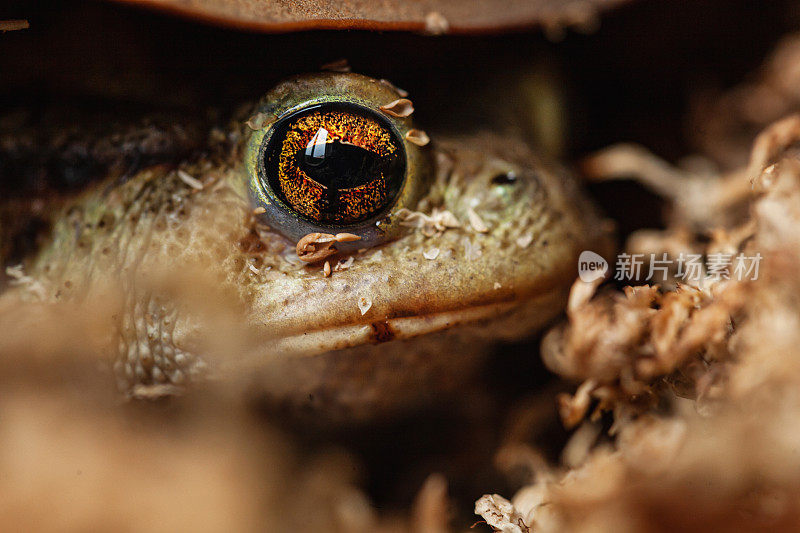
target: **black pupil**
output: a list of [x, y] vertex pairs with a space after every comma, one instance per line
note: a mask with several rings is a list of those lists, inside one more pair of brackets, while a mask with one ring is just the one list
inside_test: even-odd
[[298, 150], [296, 158], [302, 171], [310, 178], [329, 189], [348, 189], [360, 186], [387, 172], [389, 166], [389, 161], [366, 149], [339, 141], [327, 142], [327, 131], [321, 127], [304, 150]]
[[[328, 102], [309, 106], [283, 117], [274, 124], [272, 134], [263, 147], [260, 172], [271, 190], [288, 208], [316, 223], [337, 226], [345, 226], [361, 222], [377, 216], [392, 205], [401, 192], [406, 173], [406, 161], [403, 142], [387, 118], [368, 108], [345, 102]], [[369, 149], [375, 139], [365, 138], [364, 147], [356, 145], [329, 131], [323, 120], [304, 147], [295, 145], [291, 154], [282, 154], [288, 132], [293, 130], [304, 117], [317, 113], [334, 117], [337, 112], [367, 119], [381, 127], [391, 135], [391, 150], [382, 149], [383, 154]], [[313, 191], [313, 187], [324, 188], [321, 197]], [[291, 171], [292, 166], [297, 169], [297, 174]]]

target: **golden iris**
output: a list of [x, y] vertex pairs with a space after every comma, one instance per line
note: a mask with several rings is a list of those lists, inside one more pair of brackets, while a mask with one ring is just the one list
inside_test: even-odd
[[273, 127], [273, 132], [262, 153], [263, 167], [271, 188], [284, 203], [300, 215], [317, 223], [337, 225], [353, 224], [378, 216], [393, 205], [402, 188], [406, 171], [406, 158], [403, 144], [394, 128], [386, 118], [364, 107], [347, 103], [324, 103], [307, 107], [282, 118]]

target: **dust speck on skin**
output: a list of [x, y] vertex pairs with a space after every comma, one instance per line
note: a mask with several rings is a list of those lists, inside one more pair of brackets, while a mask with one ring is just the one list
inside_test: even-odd
[[386, 114], [398, 118], [404, 118], [410, 116], [414, 111], [413, 103], [408, 98], [401, 98], [379, 107], [379, 109]]
[[431, 11], [425, 17], [425, 32], [431, 35], [440, 35], [446, 33], [449, 29], [449, 22], [442, 14], [436, 11]]
[[526, 234], [516, 239], [516, 243], [519, 247], [523, 248], [527, 248], [531, 243], [533, 240], [533, 235], [529, 233]]
[[496, 290], [497, 290], [503, 287], [502, 286], [499, 282], [494, 282], [493, 288]]
[[438, 257], [440, 253], [440, 249], [436, 247], [433, 247], [423, 252], [423, 257], [426, 259], [430, 260], [434, 260]]
[[475, 260], [480, 257], [482, 253], [480, 245], [473, 243], [469, 237], [465, 237], [461, 240], [465, 251], [465, 258], [469, 261]]
[[472, 207], [470, 207], [467, 212], [470, 224], [475, 231], [479, 233], [485, 233], [489, 231], [488, 227], [481, 217], [476, 213]]
[[362, 316], [366, 314], [372, 306], [372, 301], [370, 298], [361, 296], [358, 301], [358, 306]]
[[178, 177], [188, 186], [195, 190], [203, 190], [204, 186], [203, 183], [198, 180], [186, 172], [179, 169], [177, 172]]
[[405, 208], [398, 210], [397, 215], [401, 220], [400, 224], [404, 226], [418, 228], [425, 237], [430, 237], [445, 231], [449, 228], [456, 228], [461, 227], [461, 224], [455, 216], [450, 211], [439, 208], [434, 208], [430, 216], [420, 211], [411, 211]]
[[249, 264], [248, 267], [251, 272], [255, 274], [259, 274], [260, 273], [259, 269], [254, 266], [253, 264]]
[[355, 259], [352, 255], [345, 260], [339, 260], [333, 269], [334, 272], [338, 272], [346, 270], [352, 266], [355, 260]]

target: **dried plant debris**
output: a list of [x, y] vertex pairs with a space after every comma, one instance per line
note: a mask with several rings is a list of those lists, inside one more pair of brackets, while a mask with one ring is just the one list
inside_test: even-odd
[[727, 169], [744, 166], [747, 161], [748, 149], [754, 135], [769, 125], [791, 114], [800, 111], [800, 94], [797, 89], [800, 78], [800, 34], [795, 33], [784, 37], [760, 69], [756, 76], [726, 92], [710, 92], [696, 96], [689, 131], [695, 134], [693, 142], [708, 156]]
[[446, 478], [442, 474], [434, 473], [427, 478], [417, 494], [412, 511], [412, 530], [427, 533], [446, 533], [451, 531], [450, 524], [451, 515], [450, 508], [451, 504], [448, 497], [448, 486]]
[[[794, 147], [800, 139], [800, 117], [790, 116], [777, 121], [754, 139], [752, 151], [739, 168], [708, 176], [664, 164], [639, 147], [623, 146], [610, 149], [587, 161], [589, 173], [603, 179], [628, 171], [675, 204], [666, 229], [635, 232], [627, 241], [622, 254], [651, 254], [660, 259], [695, 253], [705, 265], [691, 281], [668, 269], [659, 284], [631, 284], [622, 291], [577, 280], [572, 287], [566, 321], [550, 330], [542, 341], [542, 355], [547, 366], [558, 375], [577, 384], [574, 392], [557, 395], [557, 408], [565, 428], [577, 428], [564, 449], [560, 465], [533, 462], [534, 476], [510, 501], [496, 495], [481, 497], [475, 511], [497, 531], [605, 531], [796, 531], [800, 526], [800, 436], [796, 420], [800, 419], [800, 267], [800, 166]], [[711, 258], [742, 253], [761, 256], [758, 274], [740, 278], [730, 272], [720, 275]], [[508, 442], [497, 457], [521, 457], [524, 443]]]
[[408, 117], [415, 111], [411, 100], [405, 98], [401, 98], [379, 107], [381, 111], [393, 117], [400, 118]]
[[405, 208], [398, 210], [397, 215], [401, 220], [401, 225], [419, 229], [423, 235], [430, 237], [443, 232], [448, 229], [456, 228], [460, 228], [461, 224], [457, 218], [450, 211], [435, 207], [430, 215], [417, 211], [411, 211]]
[[595, 181], [600, 181], [635, 176], [643, 185], [672, 202], [671, 220], [675, 228], [686, 227], [697, 230], [706, 230], [728, 225], [746, 218], [750, 197], [750, 181], [745, 168], [723, 176], [673, 167], [640, 146], [622, 144], [610, 147], [585, 160], [583, 167], [586, 176]]
[[337, 253], [336, 243], [344, 243], [357, 241], [361, 239], [360, 236], [348, 233], [330, 234], [314, 232], [306, 235], [296, 244], [296, 252], [301, 261], [308, 263], [315, 263], [323, 260]]
[[[744, 289], [739, 283], [718, 283], [714, 297], [699, 289], [679, 284], [674, 291], [663, 292], [656, 286], [627, 287], [623, 294], [607, 290], [592, 300], [568, 307], [569, 323], [551, 330], [542, 342], [543, 357], [547, 365], [560, 375], [579, 380], [597, 379], [601, 383], [620, 382], [634, 393], [639, 393], [642, 384], [678, 369], [700, 350], [723, 359], [727, 358], [727, 340], [732, 331], [732, 322], [744, 305]], [[573, 294], [585, 286], [585, 282], [577, 281], [573, 289]]]
[[422, 130], [416, 129], [411, 129], [405, 134], [405, 139], [414, 144], [421, 147], [430, 144], [430, 139], [426, 132]]
[[296, 244], [296, 253], [301, 260], [310, 263], [318, 262], [335, 254], [336, 250], [334, 245], [336, 241], [335, 235], [315, 232], [306, 235]]
[[529, 533], [530, 529], [525, 523], [523, 518], [510, 502], [501, 496], [495, 494], [484, 496], [477, 501], [475, 507], [475, 513], [481, 515], [485, 520], [487, 524], [497, 531], [501, 531], [505, 533]]

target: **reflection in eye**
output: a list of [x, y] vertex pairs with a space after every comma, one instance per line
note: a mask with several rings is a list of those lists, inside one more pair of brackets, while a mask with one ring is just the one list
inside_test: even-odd
[[328, 131], [324, 128], [320, 128], [309, 143], [306, 148], [305, 154], [307, 162], [311, 164], [317, 164], [321, 163], [325, 156], [327, 151], [327, 145]]
[[273, 127], [273, 132], [262, 153], [263, 166], [269, 186], [280, 200], [297, 213], [317, 223], [343, 225], [356, 223], [379, 215], [393, 204], [402, 188], [406, 171], [405, 154], [402, 142], [386, 119], [368, 109], [346, 103], [329, 103], [317, 105], [295, 112], [277, 122]]

